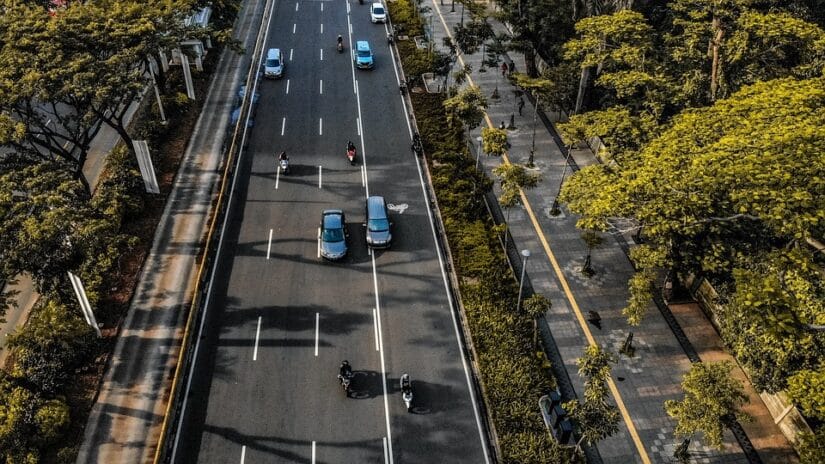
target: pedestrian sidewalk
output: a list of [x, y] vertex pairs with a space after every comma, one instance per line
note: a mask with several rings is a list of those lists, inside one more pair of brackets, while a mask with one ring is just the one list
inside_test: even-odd
[[[682, 398], [680, 382], [697, 354], [703, 359], [715, 360], [722, 343], [710, 324], [699, 324], [695, 318], [697, 309], [684, 314], [681, 306], [678, 321], [663, 303], [658, 306], [652, 301], [646, 317], [638, 327], [629, 327], [621, 311], [628, 299], [627, 283], [634, 271], [627, 256], [628, 244], [622, 236], [605, 236], [605, 242], [592, 252], [592, 265], [597, 273], [589, 278], [580, 272], [586, 256], [586, 247], [575, 224], [577, 219], [562, 208], [562, 214], [553, 217], [550, 211], [563, 175], [571, 175], [571, 167], [566, 167], [560, 140], [546, 123], [548, 114], [540, 114], [534, 130], [532, 102], [525, 96], [526, 105], [520, 115], [516, 90], [498, 69], [483, 70], [481, 51], [460, 58], [473, 66], [469, 84], [479, 86], [488, 100], [487, 118], [481, 126], [509, 126], [512, 116], [515, 127], [508, 130], [509, 152], [506, 157], [510, 162], [527, 164], [535, 132], [535, 170], [543, 179], [536, 188], [526, 191], [527, 204], [509, 211], [509, 228], [517, 248], [533, 253], [525, 265], [533, 290], [550, 298], [554, 306], [546, 315], [547, 325], [568, 375], [571, 390], [580, 397], [584, 387], [577, 373], [576, 359], [580, 357], [589, 340], [617, 353], [632, 331], [635, 351], [632, 357], [622, 355], [611, 373], [615, 387], [614, 398], [624, 417], [618, 433], [597, 445], [603, 463], [674, 462], [673, 453], [680, 440], [674, 437], [675, 422], [664, 412], [663, 401]], [[702, 442], [700, 434], [688, 446], [694, 463], [796, 462], [796, 457], [778, 427], [773, 424], [765, 406], [757, 397], [753, 397], [747, 411], [759, 419], [746, 429], [757, 449], [755, 453], [744, 433], [737, 439], [730, 430], [725, 433], [723, 451], [711, 449]], [[433, 43], [439, 45], [461, 19], [460, 7], [454, 13], [433, 0], [424, 3], [433, 9]], [[574, 168], [597, 162], [592, 152], [578, 149], [571, 157]], [[492, 169], [505, 161], [494, 156], [480, 156], [483, 168], [492, 179]], [[683, 314], [693, 315], [688, 335], [700, 341], [694, 347], [679, 326]], [[514, 63], [516, 71], [525, 71], [524, 56], [510, 51], [506, 60]], [[496, 33], [508, 33], [507, 29], [496, 20], [488, 20]], [[474, 150], [478, 150], [480, 128], [470, 134]], [[593, 324], [586, 321], [591, 310], [599, 314], [601, 323]], [[497, 87], [500, 99], [491, 98]]]

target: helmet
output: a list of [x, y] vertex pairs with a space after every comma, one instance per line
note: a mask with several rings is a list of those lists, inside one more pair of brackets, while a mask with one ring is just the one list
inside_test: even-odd
[[344, 360], [343, 362], [342, 360], [342, 365], [347, 365], [348, 367], [349, 363], [348, 360]]

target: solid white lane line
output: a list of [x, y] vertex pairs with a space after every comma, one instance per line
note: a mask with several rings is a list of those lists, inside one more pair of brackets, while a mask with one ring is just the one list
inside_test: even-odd
[[321, 234], [320, 226], [317, 230], [317, 257], [320, 258], [320, 247], [321, 249], [320, 240], [320, 232]]
[[289, 60], [292, 61], [293, 59], [293, 53], [294, 49], [290, 49], [290, 51]]
[[319, 135], [322, 135], [323, 133], [323, 122], [322, 118], [319, 118]]
[[316, 357], [318, 356], [319, 338], [319, 313], [316, 313], [315, 337], [315, 353], [314, 353]]
[[267, 251], [267, 260], [269, 260], [270, 259], [271, 245], [273, 233], [273, 229], [270, 229], [269, 234], [268, 246]]
[[351, 35], [352, 31], [352, 25], [351, 22], [348, 26], [349, 28], [349, 32]]
[[[350, 5], [347, 1], [347, 13], [349, 16], [350, 12]], [[323, 7], [323, 4], [322, 5]]]
[[322, 94], [323, 94], [323, 80], [320, 80], [319, 83], [319, 93]]
[[282, 120], [282, 124], [281, 133], [280, 135], [282, 136], [284, 135], [285, 127], [285, 123], [286, 119], [285, 116]]
[[377, 313], [375, 308], [373, 308], [374, 328], [374, 332], [376, 348], [376, 351], [379, 351], [380, 347], [379, 346], [378, 332]]
[[291, 80], [287, 79], [286, 92], [287, 95], [289, 92], [290, 81]]
[[360, 136], [362, 135], [362, 129], [360, 117], [356, 119], [357, 127], [357, 135]]
[[393, 460], [391, 436], [390, 417], [387, 388], [387, 374], [383, 346], [383, 338], [381, 322], [381, 314], [376, 265], [375, 257], [373, 254], [371, 259], [372, 265], [374, 291], [375, 295], [377, 328], [378, 332], [379, 350], [381, 369], [383, 394], [385, 413], [385, 421], [387, 433], [387, 439], [388, 449], [387, 454], [389, 457], [388, 463], [393, 464]]
[[321, 23], [320, 26], [320, 34], [323, 34], [324, 30], [323, 23]]
[[255, 342], [253, 354], [253, 361], [256, 361], [257, 359], [258, 348], [259, 340], [261, 325], [262, 318], [260, 315], [258, 318], [256, 334], [255, 338]]
[[388, 454], [387, 441], [387, 437], [383, 437], [383, 441], [384, 453], [385, 463], [389, 462], [388, 461]]
[[319, 178], [318, 185], [319, 189], [322, 188], [322, 166], [319, 165]]
[[294, 23], [293, 26], [293, 34], [297, 33], [296, 32], [296, 25], [298, 24]]
[[362, 163], [361, 168], [361, 173], [362, 183], [362, 187], [365, 187], [366, 185], [366, 170]]
[[245, 457], [246, 445], [242, 446], [241, 456], [240, 460], [240, 464], [244, 464], [245, 462]]
[[323, 49], [320, 49], [320, 61], [323, 61]]
[[311, 464], [315, 464], [316, 462], [316, 443], [314, 440], [312, 443], [311, 460]]

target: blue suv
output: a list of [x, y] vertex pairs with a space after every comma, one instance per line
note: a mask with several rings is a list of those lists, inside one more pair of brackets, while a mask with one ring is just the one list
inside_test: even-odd
[[373, 54], [367, 41], [356, 41], [356, 48], [354, 52], [354, 57], [355, 63], [357, 68], [362, 69], [372, 69], [374, 66]]

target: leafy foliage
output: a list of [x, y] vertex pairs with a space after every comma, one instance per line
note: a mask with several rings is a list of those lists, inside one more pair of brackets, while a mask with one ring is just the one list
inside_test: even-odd
[[738, 409], [747, 401], [741, 382], [730, 377], [732, 366], [730, 362], [704, 363], [700, 362], [692, 364], [691, 369], [683, 378], [682, 386], [686, 396], [681, 401], [669, 400], [665, 402], [666, 413], [677, 420], [676, 435], [690, 437], [698, 431], [702, 432], [707, 443], [720, 449], [723, 445], [722, 436], [724, 428], [731, 419], [748, 420], [749, 416]]
[[609, 352], [604, 350], [599, 345], [589, 345], [585, 349], [582, 357], [577, 360], [579, 375], [585, 378], [583, 399], [581, 403], [575, 400], [565, 403], [564, 407], [577, 425], [581, 437], [576, 446], [578, 450], [583, 441], [589, 444], [593, 444], [616, 433], [620, 419], [618, 408], [608, 402], [609, 392], [607, 383], [610, 375], [610, 365], [616, 363], [616, 356]]

